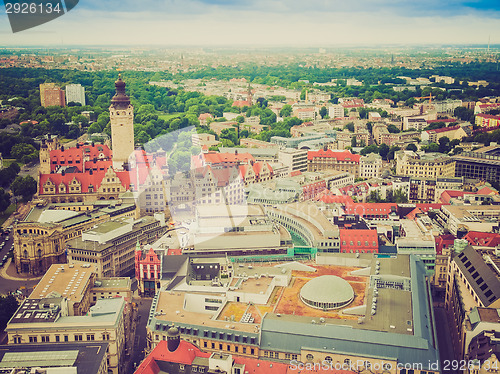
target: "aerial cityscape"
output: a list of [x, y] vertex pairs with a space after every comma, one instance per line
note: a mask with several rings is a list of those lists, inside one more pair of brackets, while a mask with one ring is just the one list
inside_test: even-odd
[[231, 374], [289, 373], [385, 374], [500, 374], [500, 33], [500, 7], [493, 1], [402, 2], [357, 0], [351, 4], [329, 1], [298, 2], [218, 1], [155, 2], [6, 0], [0, 39], [0, 374], [133, 374], [222, 373]]

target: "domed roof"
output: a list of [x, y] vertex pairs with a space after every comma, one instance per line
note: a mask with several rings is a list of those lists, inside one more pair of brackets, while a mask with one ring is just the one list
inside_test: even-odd
[[350, 284], [342, 278], [331, 275], [325, 275], [313, 279], [306, 283], [300, 290], [300, 296], [303, 301], [310, 306], [322, 309], [332, 309], [341, 307], [351, 302], [354, 297], [354, 292]]
[[178, 328], [174, 326], [175, 327], [170, 327], [167, 331], [167, 335], [171, 336], [175, 336], [179, 334], [179, 332]]
[[123, 109], [127, 108], [130, 104], [130, 100], [129, 96], [126, 95], [125, 90], [126, 85], [125, 83], [121, 78], [121, 74], [120, 74], [117, 81], [115, 83], [116, 93], [113, 97], [111, 101], [111, 105], [116, 108]]

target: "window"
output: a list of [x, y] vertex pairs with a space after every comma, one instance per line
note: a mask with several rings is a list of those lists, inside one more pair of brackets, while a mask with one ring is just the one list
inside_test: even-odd
[[77, 341], [82, 341], [83, 339], [83, 335], [79, 334], [75, 334], [74, 336], [74, 340]]
[[21, 344], [21, 337], [19, 336], [15, 336], [14, 339], [14, 344]]
[[50, 340], [49, 335], [42, 335], [41, 337], [41, 341], [44, 342], [50, 342]]
[[36, 343], [37, 341], [37, 336], [30, 336], [29, 338], [29, 342], [32, 343]]
[[314, 358], [315, 357], [311, 354], [307, 354], [306, 357], [307, 361], [312, 361]]
[[68, 335], [64, 335], [64, 341], [67, 342], [69, 341], [69, 336]]
[[326, 356], [324, 360], [324, 361], [329, 362], [329, 363], [333, 361], [332, 357], [330, 356]]
[[94, 334], [87, 334], [87, 341], [91, 341], [95, 340]]
[[56, 342], [60, 342], [60, 336], [59, 335], [55, 335], [55, 340]]

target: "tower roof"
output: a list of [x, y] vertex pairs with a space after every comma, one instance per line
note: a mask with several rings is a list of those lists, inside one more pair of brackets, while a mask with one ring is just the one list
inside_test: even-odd
[[111, 101], [111, 105], [116, 108], [123, 109], [127, 108], [130, 104], [130, 100], [129, 96], [127, 96], [125, 92], [125, 88], [126, 84], [125, 83], [121, 78], [121, 74], [120, 73], [118, 79], [115, 83], [116, 93], [113, 97]]

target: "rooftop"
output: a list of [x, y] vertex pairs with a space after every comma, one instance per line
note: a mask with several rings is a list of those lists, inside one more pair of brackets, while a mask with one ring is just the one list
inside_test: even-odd
[[84, 291], [86, 287], [93, 287], [90, 280], [96, 271], [92, 264], [77, 264], [73, 265], [65, 264], [53, 264], [48, 270], [39, 282], [29, 297], [32, 299], [39, 299], [47, 297], [51, 295], [64, 297], [74, 302], [80, 302], [84, 295]]

